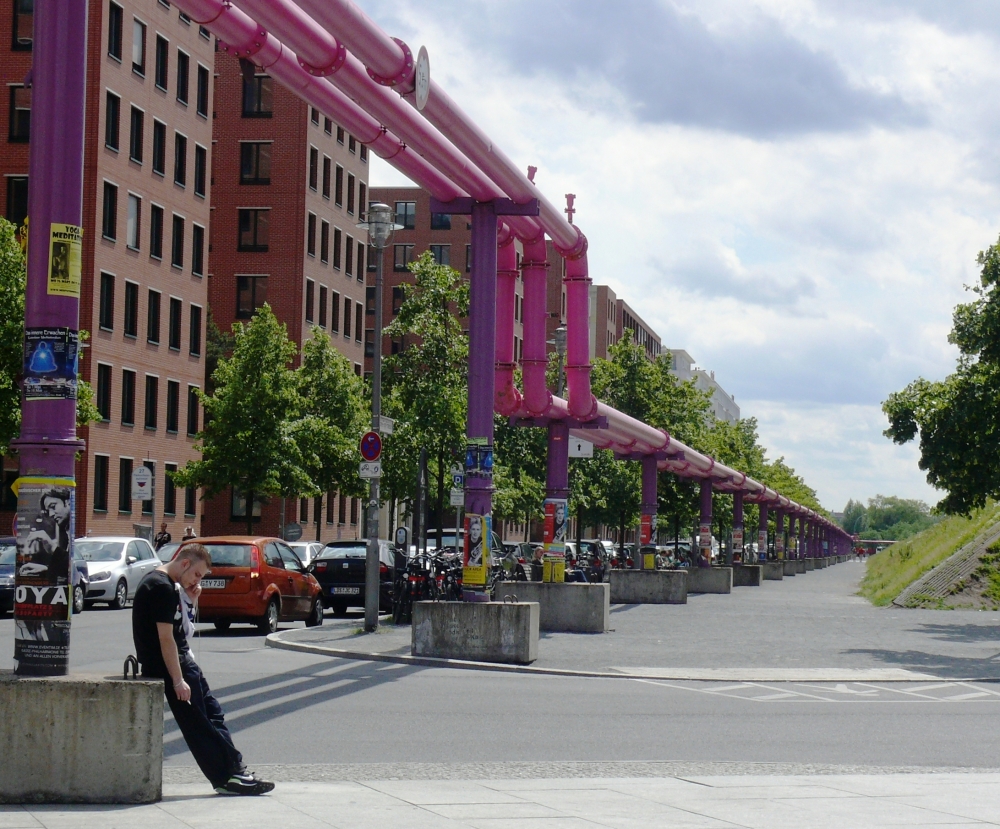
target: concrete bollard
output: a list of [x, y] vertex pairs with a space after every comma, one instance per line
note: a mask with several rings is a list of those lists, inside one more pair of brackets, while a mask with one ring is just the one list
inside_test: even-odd
[[783, 576], [795, 576], [798, 571], [796, 562], [792, 560], [783, 560]]
[[411, 655], [418, 656], [502, 663], [529, 664], [537, 659], [540, 611], [538, 603], [520, 602], [513, 603], [497, 602], [480, 603], [423, 601], [413, 604], [411, 643]]
[[610, 573], [610, 602], [617, 604], [687, 604], [689, 571], [683, 568], [675, 570], [623, 570], [613, 569]]
[[806, 566], [806, 570], [810, 571], [818, 569], [816, 563], [816, 559], [811, 557], [804, 560]]
[[546, 631], [604, 633], [610, 628], [610, 585], [606, 583], [552, 583], [530, 582], [499, 582], [494, 593], [494, 601], [503, 601], [506, 596], [516, 597], [515, 601], [537, 603], [539, 607], [539, 630]]
[[17, 677], [11, 672], [0, 672], [0, 698], [3, 702], [0, 720], [0, 754], [5, 760], [0, 778], [0, 803], [153, 803], [162, 797], [164, 696], [163, 681], [128, 680], [81, 674], [58, 677]]
[[793, 562], [796, 566], [796, 574], [803, 574], [807, 571], [806, 560], [804, 559], [798, 559]]
[[814, 560], [816, 569], [826, 569], [829, 565], [827, 558], [816, 558]]
[[784, 568], [783, 561], [768, 561], [763, 564], [763, 580], [783, 580]]
[[712, 567], [708, 568], [690, 568], [688, 575], [688, 593], [700, 593], [723, 594], [731, 593], [733, 582], [733, 569], [729, 567]]
[[733, 587], [750, 586], [760, 586], [762, 581], [762, 565], [751, 565], [737, 564], [733, 566]]

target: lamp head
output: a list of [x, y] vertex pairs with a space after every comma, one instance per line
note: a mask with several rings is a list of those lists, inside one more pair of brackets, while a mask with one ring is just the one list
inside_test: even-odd
[[394, 224], [394, 211], [387, 204], [376, 202], [369, 205], [366, 222], [359, 223], [358, 227], [368, 230], [370, 244], [378, 250], [384, 249], [388, 244], [394, 230], [401, 229], [401, 225]]

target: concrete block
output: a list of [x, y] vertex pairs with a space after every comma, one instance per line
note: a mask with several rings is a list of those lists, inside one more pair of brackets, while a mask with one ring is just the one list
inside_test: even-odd
[[538, 603], [530, 602], [505, 603], [501, 602], [472, 603], [468, 602], [416, 602], [413, 607], [411, 642], [411, 655], [418, 656], [504, 663], [529, 664], [537, 659], [538, 649], [540, 609]]
[[795, 559], [796, 571], [797, 574], [803, 574], [807, 571], [806, 559]]
[[533, 602], [539, 604], [539, 629], [545, 631], [605, 633], [610, 628], [610, 585], [606, 583], [551, 583], [529, 582], [500, 582], [493, 596], [495, 601], [503, 601], [505, 596], [516, 597], [517, 602]]
[[162, 791], [164, 699], [163, 682], [107, 678], [95, 675], [75, 674], [62, 677], [18, 677], [7, 671], [0, 673], [0, 756], [5, 759], [0, 777], [0, 803], [151, 803], [161, 800]]
[[783, 560], [783, 576], [794, 576], [798, 573], [797, 566], [797, 562], [793, 560]]
[[817, 569], [816, 562], [815, 558], [809, 557], [811, 558], [805, 558], [804, 561], [806, 565], [806, 570], [811, 571]]
[[816, 569], [824, 569], [829, 566], [828, 559], [822, 557], [818, 557], [814, 560]]
[[610, 573], [610, 602], [617, 604], [685, 604], [687, 600], [689, 572], [687, 568], [672, 570], [623, 570], [613, 569]]
[[760, 586], [762, 581], [762, 567], [759, 565], [747, 565], [737, 564], [733, 566], [733, 587], [750, 586]]
[[703, 568], [697, 567], [689, 569], [688, 580], [688, 593], [702, 593], [725, 594], [731, 593], [733, 582], [733, 569], [729, 567], [715, 567]]
[[763, 564], [763, 580], [783, 580], [784, 566], [783, 561], [768, 561]]

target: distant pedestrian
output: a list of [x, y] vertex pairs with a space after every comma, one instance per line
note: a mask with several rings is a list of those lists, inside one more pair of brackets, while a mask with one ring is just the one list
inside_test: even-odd
[[171, 543], [172, 539], [171, 535], [168, 531], [166, 522], [163, 522], [159, 533], [157, 533], [154, 539], [154, 549], [158, 551], [165, 545]]
[[185, 529], [184, 534], [182, 538], [183, 541], [187, 541], [196, 538], [196, 534], [191, 526], [187, 526]]

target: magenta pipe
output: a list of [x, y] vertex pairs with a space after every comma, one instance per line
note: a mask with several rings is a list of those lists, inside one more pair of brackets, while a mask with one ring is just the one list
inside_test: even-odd
[[524, 404], [527, 416], [535, 417], [547, 415], [554, 401], [553, 397], [546, 384], [547, 352], [546, 346], [547, 292], [546, 272], [548, 268], [548, 256], [544, 237], [540, 234], [537, 238], [524, 244], [521, 263], [525, 310], [523, 326], [524, 339], [521, 365], [522, 369]]
[[585, 254], [578, 259], [566, 259], [566, 274], [564, 278], [567, 312], [567, 360], [566, 371], [569, 408], [574, 417], [582, 421], [592, 420], [597, 414], [597, 401], [592, 392], [590, 379], [591, 367], [589, 360], [590, 354], [590, 341], [589, 289], [591, 282], [588, 272], [587, 258]]
[[514, 347], [514, 324], [516, 301], [517, 258], [512, 236], [508, 235], [506, 243], [501, 245], [498, 239], [497, 260], [496, 342], [496, 359], [494, 401], [494, 409], [502, 415], [509, 416], [521, 409], [522, 397], [514, 385], [515, 358]]

